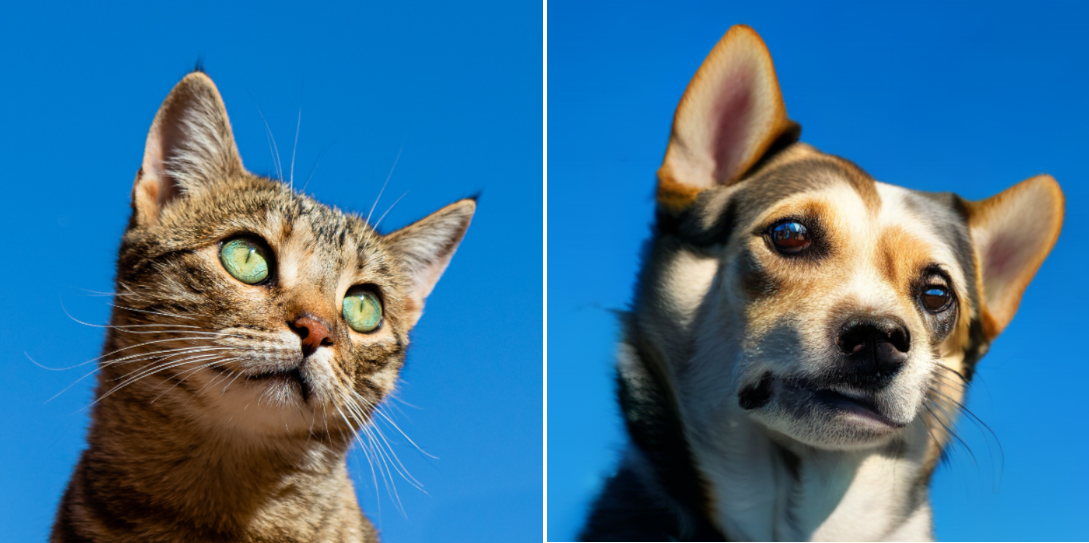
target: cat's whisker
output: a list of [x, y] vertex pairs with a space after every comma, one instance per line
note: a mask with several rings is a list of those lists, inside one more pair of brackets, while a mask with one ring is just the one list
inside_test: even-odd
[[67, 309], [62, 299], [60, 303], [62, 310], [69, 319], [79, 324], [94, 328], [115, 329], [122, 329], [143, 326], [174, 326], [194, 328], [201, 328], [195, 325], [163, 324], [146, 324], [124, 325], [102, 325], [85, 322], [73, 316]]
[[119, 296], [126, 296], [130, 295], [129, 293], [107, 292], [80, 288], [82, 289], [78, 289], [83, 292], [89, 296], [108, 296], [112, 297]]
[[[387, 475], [387, 492], [391, 492], [398, 510], [402, 515], [407, 516], [400, 499], [395, 480], [392, 476], [393, 472], [391, 468], [392, 461], [388, 461], [388, 456], [378, 440], [373, 437], [373, 432], [368, 432], [374, 443], [374, 447], [385, 468]], [[374, 430], [374, 427], [370, 427], [369, 430]]]
[[370, 219], [376, 206], [380, 199], [399, 161], [399, 159], [404, 148], [404, 143], [399, 150], [394, 162], [376, 198], [371, 207], [365, 220], [366, 224], [370, 224]]
[[[181, 372], [174, 376], [179, 379], [175, 384], [155, 397], [148, 403], [154, 403], [160, 398], [174, 389], [191, 376], [203, 369], [219, 364], [223, 363], [224, 359], [214, 358], [210, 362], [204, 363], [193, 368]], [[201, 396], [200, 392], [206, 388], [210, 384], [219, 376], [215, 376], [197, 391], [196, 395]]]
[[[282, 166], [280, 160], [278, 149], [276, 145], [275, 138], [267, 121], [259, 105], [257, 105], [258, 110], [266, 129], [266, 134], [270, 147], [270, 153], [272, 157], [275, 169], [276, 168], [278, 180], [283, 183]], [[256, 99], [254, 99], [255, 103], [256, 104]]]
[[330, 143], [320, 152], [314, 164], [309, 171], [306, 179], [303, 186], [299, 191], [301, 193], [305, 193], [306, 189], [311, 178], [320, 164], [321, 159], [325, 153], [334, 143]]
[[112, 304], [106, 304], [118, 309], [140, 313], [151, 314], [173, 318], [196, 320], [197, 316], [189, 316], [179, 315], [155, 311], [150, 310], [127, 307], [111, 303]]
[[410, 192], [407, 191], [399, 197], [386, 211], [376, 222], [373, 227], [376, 231], [382, 221], [385, 217], [396, 205], [398, 203]]
[[148, 365], [141, 369], [138, 375], [129, 378], [115, 386], [91, 403], [91, 407], [116, 392], [142, 379], [160, 372], [185, 365], [193, 362], [202, 361], [219, 355], [199, 355], [166, 363], [160, 361]]
[[[372, 459], [369, 450], [362, 440], [359, 434], [357, 433], [354, 440], [359, 444], [367, 460], [368, 466], [371, 472], [376, 495], [376, 502], [379, 508], [379, 515], [381, 506], [380, 493], [378, 488], [377, 477], [375, 470], [375, 463]], [[348, 418], [340, 408], [338, 404], [334, 402], [334, 406], [340, 415], [342, 419], [349, 428], [354, 428], [354, 425], [350, 422]]]
[[[231, 379], [237, 373], [235, 370], [231, 370], [226, 373], [217, 375], [207, 381], [208, 382], [195, 392], [198, 397], [203, 397], [205, 393], [215, 385]], [[238, 360], [236, 357], [229, 357], [227, 358], [215, 361], [216, 364], [222, 364], [226, 362]]]
[[[388, 461], [386, 468], [393, 468], [390, 473], [394, 470], [404, 479], [417, 489], [427, 494], [421, 483], [412, 476], [400, 460], [393, 448], [377, 424], [366, 424], [362, 409], [355, 401], [347, 404], [350, 410], [355, 411], [361, 422], [362, 429], [369, 434], [378, 452], [383, 458], [384, 463]], [[352, 391], [354, 395], [368, 404], [372, 402]], [[379, 411], [379, 415], [396, 427], [388, 417]], [[411, 439], [401, 432], [403, 436], [411, 442]], [[372, 412], [378, 411], [376, 407]], [[428, 454], [421, 450], [426, 455]]]
[[233, 383], [240, 377], [244, 375], [243, 371], [238, 373], [235, 377], [231, 379], [231, 381], [226, 384], [221, 391], [221, 395], [226, 393], [226, 392]]
[[[368, 426], [361, 426], [361, 435], [366, 437], [369, 451], [368, 460], [381, 476], [383, 484], [386, 488], [387, 492], [394, 500], [399, 510], [403, 512], [399, 496], [396, 490], [396, 484], [392, 477], [392, 472], [390, 471], [373, 435]], [[376, 493], [378, 489], [376, 480]]]
[[290, 165], [289, 182], [289, 186], [293, 189], [293, 173], [298, 140], [301, 126], [301, 107], [299, 110], [297, 124], [295, 140], [293, 145], [291, 161]]
[[176, 341], [172, 340], [152, 341], [146, 342], [114, 351], [76, 365], [65, 368], [51, 368], [41, 365], [28, 355], [27, 356], [31, 361], [42, 368], [57, 371], [63, 371], [68, 370], [94, 362], [102, 362], [95, 369], [85, 374], [44, 402], [48, 403], [91, 375], [93, 375], [105, 367], [125, 362], [134, 362], [153, 358], [165, 352], [182, 351], [193, 347], [188, 347], [177, 349], [171, 349], [156, 351], [149, 353], [138, 353], [117, 359], [109, 360], [104, 360], [105, 357], [115, 354], [127, 349], [165, 341]]
[[[205, 353], [204, 350], [195, 350], [190, 352], [180, 353], [166, 357], [156, 359], [122, 376], [113, 379], [113, 381], [122, 383], [122, 385], [133, 382], [149, 375], [168, 368], [181, 366], [194, 361], [198, 361], [208, 359], [214, 359], [220, 355], [217, 353]], [[179, 359], [174, 359], [175, 355], [183, 357]]]
[[[421, 453], [433, 459], [437, 459], [439, 458], [426, 452], [409, 437], [388, 415], [384, 413], [378, 405], [372, 405], [373, 412], [377, 414], [395, 429]], [[353, 391], [354, 396], [368, 403], [371, 403], [365, 397]]]
[[422, 484], [410, 474], [397, 455], [392, 446], [384, 435], [380, 427], [374, 424], [373, 428], [381, 441], [385, 446], [387, 458], [390, 458], [391, 464], [403, 478], [415, 487], [422, 492], [427, 493], [423, 488]]
[[[85, 374], [48, 399], [43, 403], [48, 403], [88, 377], [97, 373], [101, 369], [96, 366], [93, 370]], [[27, 355], [30, 360], [36, 364], [44, 368], [44, 367], [39, 364]], [[63, 369], [73, 369], [75, 366], [68, 368]], [[53, 368], [45, 368], [49, 370]]]

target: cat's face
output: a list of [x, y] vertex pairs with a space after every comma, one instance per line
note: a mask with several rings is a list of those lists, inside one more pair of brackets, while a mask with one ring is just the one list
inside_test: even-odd
[[358, 216], [345, 214], [292, 191], [286, 184], [247, 173], [238, 157], [222, 102], [211, 80], [199, 72], [186, 77], [167, 98], [153, 123], [143, 164], [133, 189], [133, 216], [120, 250], [117, 280], [117, 300], [108, 350], [119, 350], [103, 359], [100, 396], [123, 384], [137, 400], [165, 402], [194, 421], [227, 429], [269, 435], [349, 430], [366, 422], [376, 405], [393, 389], [404, 360], [409, 331], [420, 317], [425, 298], [445, 268], [470, 221], [476, 203], [460, 200], [401, 230], [382, 236]]

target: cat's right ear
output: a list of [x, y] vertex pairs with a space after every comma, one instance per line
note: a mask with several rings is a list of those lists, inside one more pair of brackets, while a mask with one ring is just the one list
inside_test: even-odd
[[174, 199], [184, 194], [194, 192], [217, 179], [244, 171], [222, 98], [212, 80], [203, 72], [192, 72], [176, 85], [164, 101], [154, 119], [148, 135], [142, 165], [134, 183], [132, 195], [133, 219], [137, 225], [146, 227], [157, 224], [162, 209]]
[[446, 268], [471, 222], [476, 206], [476, 198], [468, 198], [448, 205], [421, 220], [387, 235], [386, 239], [404, 264], [409, 276], [408, 292], [410, 304], [407, 309], [410, 322], [414, 325], [421, 315], [425, 300], [432, 290]]

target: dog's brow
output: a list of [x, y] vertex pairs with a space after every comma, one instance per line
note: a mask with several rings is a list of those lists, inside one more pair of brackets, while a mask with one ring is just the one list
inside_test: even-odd
[[844, 182], [850, 185], [860, 197], [868, 210], [875, 213], [880, 207], [881, 202], [874, 179], [865, 172], [849, 161], [828, 155], [819, 157], [810, 157], [779, 163], [773, 163], [750, 179], [747, 187], [738, 195], [744, 199], [744, 207], [748, 209], [767, 209], [782, 200], [801, 192], [820, 190], [836, 183]]

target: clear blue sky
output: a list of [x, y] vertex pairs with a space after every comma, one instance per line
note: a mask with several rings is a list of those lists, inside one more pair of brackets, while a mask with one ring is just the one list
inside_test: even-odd
[[1084, 517], [1089, 510], [1085, 391], [1089, 368], [1081, 325], [1089, 301], [1083, 275], [1089, 261], [1078, 241], [1087, 210], [1089, 119], [1089, 37], [1084, 9], [1043, 2], [1028, 4], [885, 3], [660, 2], [552, 0], [549, 4], [549, 307], [548, 532], [551, 540], [573, 537], [624, 442], [612, 384], [613, 346], [619, 329], [611, 310], [624, 308], [630, 298], [640, 244], [648, 236], [655, 174], [664, 152], [674, 108], [691, 76], [721, 35], [733, 24], [751, 24], [769, 44], [790, 116], [803, 125], [803, 141], [852, 160], [881, 180], [921, 190], [953, 190], [971, 199], [983, 198], [1039, 172], [1054, 174], [1068, 197], [1065, 227], [1055, 249], [1028, 290], [1016, 318], [981, 362], [968, 406], [993, 429], [1004, 452], [1004, 464], [993, 440], [964, 419], [957, 428], [974, 452], [975, 464], [963, 446], [954, 448], [950, 463], [939, 469], [932, 486], [937, 538], [948, 540], [1083, 540], [1089, 536]]
[[259, 106], [268, 121], [287, 167], [300, 107], [303, 113], [295, 163], [296, 187], [314, 169], [306, 191], [325, 203], [367, 213], [401, 148], [403, 152], [375, 215], [403, 197], [382, 223], [383, 230], [402, 226], [452, 201], [483, 190], [480, 207], [465, 240], [431, 298], [413, 338], [403, 382], [397, 422], [435, 461], [398, 438], [393, 447], [427, 494], [398, 479], [397, 488], [407, 516], [400, 514], [385, 487], [375, 488], [364, 455], [356, 451], [348, 461], [363, 508], [389, 541], [536, 541], [542, 528], [542, 201], [542, 13], [539, 3], [485, 2], [246, 3], [204, 2], [93, 4], [23, 2], [6, 4], [0, 19], [0, 50], [4, 51], [0, 161], [4, 170], [1, 229], [5, 233], [0, 271], [0, 365], [4, 370], [0, 400], [0, 519], [5, 541], [45, 541], [62, 490], [83, 445], [92, 380], [88, 378], [50, 402], [45, 401], [86, 373], [80, 370], [53, 372], [34, 366], [23, 353], [50, 367], [70, 366], [99, 355], [102, 330], [80, 325], [64, 313], [90, 323], [106, 323], [109, 298], [91, 296], [89, 291], [111, 291], [115, 253], [129, 213], [129, 195], [153, 115], [171, 87], [201, 59], [225, 97], [244, 163], [257, 174], [274, 172]]

